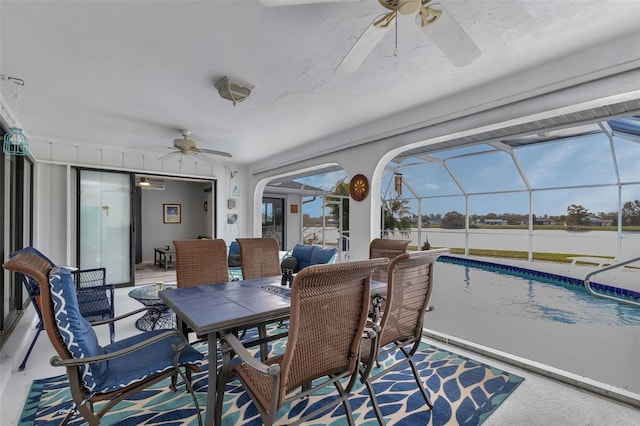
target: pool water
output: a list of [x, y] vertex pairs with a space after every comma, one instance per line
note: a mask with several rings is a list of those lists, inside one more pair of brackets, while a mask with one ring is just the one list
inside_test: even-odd
[[[429, 331], [450, 339], [468, 342], [568, 372], [619, 388], [640, 394], [640, 364], [637, 359], [640, 340], [640, 308], [630, 305], [590, 295], [581, 285], [583, 281], [526, 269], [450, 256], [442, 256], [436, 263], [431, 303], [436, 309], [425, 314], [424, 327]], [[605, 291], [616, 291], [610, 287]]]
[[593, 296], [581, 286], [542, 275], [533, 279], [527, 274], [516, 269], [507, 272], [493, 268], [489, 270], [478, 267], [455, 264], [455, 260], [446, 260], [437, 264], [437, 274], [441, 273], [446, 276], [447, 294], [461, 302], [466, 299], [475, 301], [473, 309], [491, 311], [501, 316], [511, 316], [559, 322], [569, 324], [623, 325], [640, 326], [640, 307]]

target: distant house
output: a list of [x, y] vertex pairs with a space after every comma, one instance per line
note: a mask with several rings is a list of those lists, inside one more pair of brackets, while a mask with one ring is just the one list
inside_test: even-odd
[[614, 222], [613, 220], [607, 219], [601, 219], [597, 217], [593, 216], [588, 216], [587, 219], [589, 221], [591, 226], [612, 226]]
[[487, 225], [507, 225], [508, 221], [503, 219], [484, 219], [482, 222], [482, 224]]
[[[545, 218], [535, 218], [533, 224], [536, 225], [555, 225], [556, 221], [551, 219]], [[528, 220], [525, 220], [521, 221], [522, 226], [523, 225], [528, 225]]]

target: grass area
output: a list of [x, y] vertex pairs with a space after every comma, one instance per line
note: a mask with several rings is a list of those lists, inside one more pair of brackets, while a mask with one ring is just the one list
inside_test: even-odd
[[[528, 260], [528, 252], [524, 251], [496, 250], [482, 249], [469, 249], [469, 255], [477, 256], [518, 259]], [[556, 253], [534, 252], [533, 255], [533, 259], [539, 261], [563, 263], [570, 263], [573, 261], [568, 257], [585, 256], [584, 254], [566, 254]], [[450, 248], [451, 254], [455, 254], [464, 255], [464, 248]], [[604, 258], [614, 258], [610, 256], [600, 256]], [[417, 247], [412, 247], [411, 250], [417, 250]]]

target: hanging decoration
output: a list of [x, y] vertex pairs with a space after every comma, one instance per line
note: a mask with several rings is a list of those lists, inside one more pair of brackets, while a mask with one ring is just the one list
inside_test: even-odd
[[395, 174], [394, 172], [394, 187], [398, 197], [402, 197], [402, 189], [403, 177], [402, 173], [400, 173], [396, 172]]
[[[3, 146], [3, 151], [5, 154], [12, 155], [26, 156], [30, 154], [27, 137], [24, 134], [22, 129], [17, 127], [10, 127], [4, 137]], [[14, 125], [17, 123], [17, 114], [19, 94], [20, 88], [25, 85], [24, 80], [2, 74], [0, 74], [0, 80], [12, 82], [16, 85], [16, 92], [15, 96], [16, 102], [14, 113]]]
[[360, 201], [364, 200], [367, 196], [369, 192], [369, 184], [367, 179], [365, 175], [360, 174], [356, 174], [351, 180], [349, 184], [349, 191], [351, 198], [356, 201]]

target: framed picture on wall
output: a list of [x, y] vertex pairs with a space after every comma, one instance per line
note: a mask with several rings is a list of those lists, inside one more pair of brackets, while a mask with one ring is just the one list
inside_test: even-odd
[[181, 204], [163, 204], [163, 223], [181, 223]]

